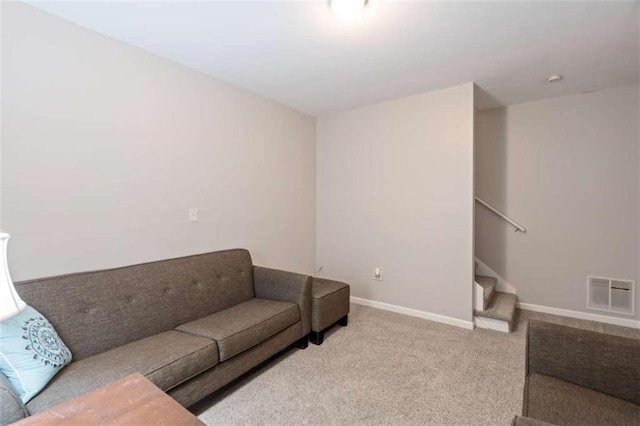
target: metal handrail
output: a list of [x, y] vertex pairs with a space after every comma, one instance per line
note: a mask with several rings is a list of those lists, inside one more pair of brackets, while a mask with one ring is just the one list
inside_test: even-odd
[[502, 218], [516, 228], [515, 231], [516, 232], [520, 231], [526, 234], [526, 229], [521, 225], [516, 222], [483, 200], [476, 196], [474, 200], [483, 205], [494, 213]]

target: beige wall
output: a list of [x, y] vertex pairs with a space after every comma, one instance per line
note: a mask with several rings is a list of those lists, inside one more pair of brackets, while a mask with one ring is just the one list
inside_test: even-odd
[[[345, 280], [351, 284], [353, 296], [447, 316], [466, 321], [472, 320], [473, 152], [473, 84], [467, 84], [456, 87], [386, 102], [362, 108], [324, 116], [318, 119], [317, 156], [317, 263], [324, 276]], [[374, 281], [371, 276], [375, 267], [383, 268], [383, 281]]]
[[[315, 265], [315, 123], [316, 119], [22, 4], [4, 3], [2, 22], [3, 49], [2, 196], [2, 230], [13, 234], [9, 249], [9, 265], [15, 280], [128, 264], [234, 247], [246, 247], [251, 251], [255, 263], [309, 273]], [[199, 207], [200, 222], [188, 223], [188, 208]]]
[[[539, 101], [477, 113], [476, 121], [476, 194], [503, 211], [527, 228], [528, 234], [514, 233], [512, 228], [479, 205], [476, 209], [476, 256], [516, 287], [520, 302], [586, 312], [586, 275], [595, 275], [638, 280], [639, 236], [639, 174], [638, 87], [630, 86]], [[640, 291], [636, 291], [636, 317], [640, 317]]]

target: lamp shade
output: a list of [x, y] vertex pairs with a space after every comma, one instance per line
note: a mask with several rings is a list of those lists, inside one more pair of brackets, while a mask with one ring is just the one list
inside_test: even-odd
[[347, 21], [353, 20], [359, 17], [362, 13], [364, 9], [368, 2], [368, 0], [329, 0], [330, 7], [332, 11], [340, 20]]
[[0, 260], [0, 322], [19, 313], [27, 306], [17, 293], [15, 289], [9, 273], [7, 261], [7, 247], [10, 236], [9, 234], [0, 232], [1, 253]]

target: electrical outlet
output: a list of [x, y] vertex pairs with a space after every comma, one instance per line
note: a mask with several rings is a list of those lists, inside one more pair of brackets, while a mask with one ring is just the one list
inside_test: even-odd
[[375, 280], [382, 281], [382, 271], [380, 267], [376, 267], [374, 270], [373, 275], [373, 279]]

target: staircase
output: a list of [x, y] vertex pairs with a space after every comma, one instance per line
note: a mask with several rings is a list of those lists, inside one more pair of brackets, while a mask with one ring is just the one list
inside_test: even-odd
[[[512, 331], [516, 312], [517, 300], [515, 288], [476, 257], [475, 268], [474, 301], [474, 322], [476, 327], [490, 329], [508, 333]], [[499, 210], [475, 195], [475, 201], [514, 227], [516, 232], [527, 233], [526, 228], [507, 216]], [[509, 292], [495, 291], [499, 283], [501, 289]], [[486, 274], [498, 275], [497, 278]], [[479, 265], [482, 274], [478, 274]]]
[[474, 320], [476, 327], [485, 328], [508, 333], [512, 331], [516, 312], [517, 298], [516, 294], [496, 291], [498, 280], [494, 277], [479, 275], [475, 274], [475, 291], [476, 293], [474, 315]]

